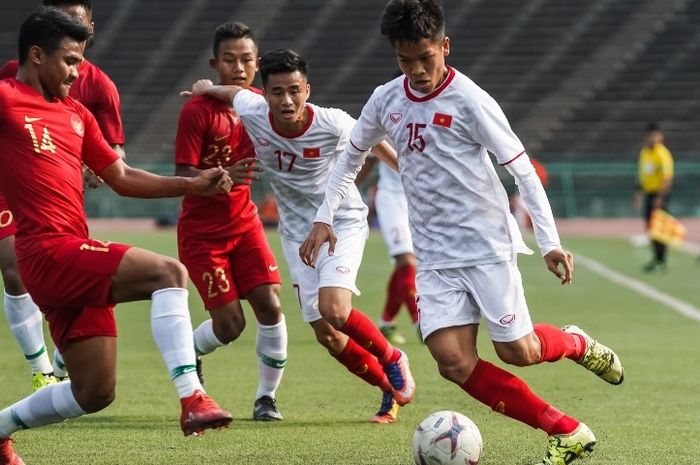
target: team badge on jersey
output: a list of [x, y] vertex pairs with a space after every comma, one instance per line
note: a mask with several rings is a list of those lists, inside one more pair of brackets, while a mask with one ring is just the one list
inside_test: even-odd
[[263, 146], [269, 146], [270, 144], [271, 143], [267, 140], [261, 137], [257, 137], [256, 139], [259, 144]]
[[320, 148], [304, 148], [303, 151], [303, 158], [305, 159], [312, 158], [316, 158], [320, 157]]
[[434, 116], [434, 118], [432, 124], [435, 125], [447, 128], [450, 128], [452, 123], [452, 116], [447, 114], [442, 113], [438, 113], [436, 112]]
[[389, 115], [390, 120], [394, 123], [397, 124], [401, 121], [402, 117], [402, 114], [397, 112], [394, 112]]
[[79, 116], [75, 114], [71, 115], [71, 125], [73, 129], [76, 133], [77, 134], [82, 137], [84, 134], [84, 127], [83, 122]]

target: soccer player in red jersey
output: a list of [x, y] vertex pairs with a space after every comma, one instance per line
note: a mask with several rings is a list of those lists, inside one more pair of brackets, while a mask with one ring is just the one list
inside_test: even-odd
[[[235, 184], [228, 196], [207, 197], [187, 196], [183, 199], [181, 215], [178, 222], [178, 243], [179, 255], [211, 316], [194, 331], [195, 348], [198, 355], [198, 369], [201, 376], [201, 356], [238, 339], [246, 323], [240, 299], [247, 299], [257, 318], [256, 350], [259, 361], [259, 382], [252, 417], [257, 420], [281, 420], [282, 416], [276, 406], [275, 393], [281, 380], [287, 357], [287, 329], [279, 298], [281, 280], [277, 263], [268, 243], [255, 204], [251, 201], [250, 182], [258, 168], [254, 166], [255, 149], [238, 116], [227, 103], [203, 95], [188, 101], [181, 112], [176, 140], [175, 162], [177, 176], [196, 176], [202, 170], [218, 166], [225, 167]], [[210, 65], [216, 71], [220, 83], [250, 88], [258, 68], [257, 44], [249, 27], [240, 23], [226, 23], [216, 28]]]
[[[0, 268], [5, 286], [4, 301], [5, 313], [13, 334], [32, 369], [32, 382], [34, 390], [55, 382], [66, 377], [67, 373], [59, 352], [54, 352], [53, 368], [47, 353], [44, 339], [41, 313], [26, 290], [18, 273], [14, 247], [14, 236], [16, 229], [12, 214], [2, 193], [0, 191]], [[91, 62], [84, 60], [79, 68], [79, 76], [71, 86], [69, 95], [83, 104], [95, 117], [103, 135], [112, 148], [123, 158], [124, 137], [120, 111], [120, 101], [116, 86], [106, 74]], [[92, 20], [92, 6], [90, 0], [43, 0], [44, 5], [58, 7], [77, 19], [90, 29], [91, 37], [87, 40], [86, 49], [91, 45], [94, 35], [94, 24]], [[0, 80], [15, 77], [19, 68], [18, 60], [11, 60], [0, 69]], [[101, 181], [87, 168], [84, 172], [86, 183], [91, 187], [97, 187]]]
[[114, 400], [116, 375], [116, 325], [113, 311], [115, 303], [151, 299], [152, 335], [173, 381], [182, 405], [181, 428], [186, 435], [231, 424], [231, 416], [206, 395], [196, 375], [192, 330], [187, 300], [187, 276], [185, 268], [174, 259], [123, 244], [90, 239], [83, 204], [82, 165], [86, 165], [120, 195], [144, 198], [166, 197], [190, 194], [211, 195], [228, 193], [232, 180], [223, 168], [211, 168], [192, 178], [159, 176], [129, 167], [104, 140], [94, 116], [81, 104], [67, 95], [77, 76], [89, 30], [68, 14], [54, 7], [43, 7], [22, 23], [18, 43], [20, 68], [16, 78], [0, 81], [0, 143], [5, 149], [0, 155], [0, 182], [17, 221], [16, 248], [18, 267], [26, 286], [48, 321], [53, 340], [62, 353], [71, 376], [70, 380], [48, 386], [0, 411], [0, 464], [21, 465], [23, 461], [12, 451], [10, 435], [20, 429], [43, 426], [104, 409]]

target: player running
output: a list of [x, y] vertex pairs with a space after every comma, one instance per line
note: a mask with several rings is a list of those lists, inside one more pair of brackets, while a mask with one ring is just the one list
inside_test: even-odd
[[399, 153], [401, 178], [407, 196], [412, 236], [418, 262], [417, 287], [420, 298], [421, 331], [442, 375], [494, 410], [546, 432], [550, 442], [542, 462], [546, 465], [566, 465], [592, 451], [597, 439], [586, 425], [567, 415], [535, 395], [523, 380], [477, 357], [476, 342], [479, 319], [484, 317], [498, 357], [509, 365], [524, 366], [570, 358], [613, 385], [622, 384], [624, 371], [617, 355], [574, 325], [562, 329], [546, 324], [532, 325], [515, 256], [519, 252], [528, 251], [508, 207], [507, 196], [488, 155], [487, 150], [513, 175], [533, 220], [536, 239], [549, 269], [565, 284], [572, 282], [573, 256], [562, 248], [547, 196], [519, 139], [514, 135], [498, 104], [467, 77], [444, 63], [451, 44], [444, 31], [444, 13], [439, 0], [390, 0], [381, 19], [381, 33], [390, 40], [404, 75], [377, 88], [366, 104], [328, 183], [325, 199], [309, 236], [299, 251], [305, 263], [312, 265], [327, 258], [322, 243], [330, 241], [329, 252], [342, 254], [343, 244], [335, 238], [333, 218], [365, 157], [367, 148], [388, 137]]
[[70, 380], [48, 386], [0, 411], [0, 464], [22, 465], [23, 461], [12, 450], [10, 435], [17, 430], [42, 426], [102, 410], [114, 400], [116, 375], [116, 325], [113, 309], [115, 303], [151, 299], [151, 324], [153, 337], [177, 390], [182, 406], [181, 427], [185, 435], [228, 425], [232, 419], [204, 391], [195, 373], [195, 355], [188, 304], [186, 268], [174, 259], [123, 244], [90, 239], [83, 204], [82, 167], [83, 162], [121, 195], [146, 198], [177, 196], [187, 194], [211, 195], [228, 192], [232, 181], [224, 169], [216, 168], [205, 171], [195, 178], [162, 177], [129, 167], [104, 140], [94, 116], [81, 104], [67, 95], [77, 75], [89, 29], [58, 8], [43, 7], [22, 23], [18, 44], [20, 68], [16, 78], [0, 81], [0, 143], [5, 149], [0, 155], [0, 183], [17, 220], [16, 249], [18, 267], [26, 286], [48, 321], [52, 337], [63, 356], [71, 376]]
[[[40, 311], [27, 292], [18, 272], [14, 248], [15, 222], [4, 196], [0, 191], [0, 216], [5, 219], [0, 222], [0, 269], [5, 287], [4, 298], [4, 308], [11, 330], [32, 370], [32, 386], [34, 390], [63, 379], [67, 376], [62, 358], [57, 350], [54, 352], [53, 367], [47, 353], [43, 333], [43, 319]], [[124, 137], [120, 111], [120, 101], [116, 86], [102, 70], [88, 60], [84, 60], [79, 66], [78, 77], [71, 86], [69, 95], [83, 104], [95, 117], [105, 139], [120, 157], [124, 157]], [[58, 7], [77, 19], [90, 30], [90, 36], [86, 43], [86, 49], [91, 46], [94, 36], [94, 24], [92, 20], [92, 6], [90, 0], [43, 0], [44, 5]], [[18, 60], [12, 60], [4, 65], [0, 71], [0, 80], [15, 77], [19, 68]], [[86, 184], [91, 187], [97, 187], [101, 181], [89, 170], [84, 170]]]
[[[252, 417], [257, 420], [283, 420], [276, 405], [275, 394], [280, 383], [287, 358], [287, 329], [279, 298], [281, 280], [277, 263], [268, 243], [250, 191], [251, 169], [244, 166], [254, 164], [255, 150], [238, 116], [229, 104], [210, 97], [200, 96], [188, 101], [180, 114], [175, 151], [176, 174], [180, 176], [195, 176], [205, 169], [218, 166], [226, 168], [235, 183], [229, 195], [212, 197], [185, 196], [177, 230], [179, 255], [211, 316], [194, 331], [195, 349], [198, 355], [198, 367], [201, 373], [201, 356], [238, 339], [246, 323], [240, 299], [247, 299], [257, 318], [256, 350], [259, 368], [259, 382]], [[257, 44], [249, 27], [240, 23], [226, 23], [216, 28], [210, 65], [216, 71], [220, 83], [250, 88], [258, 68]]]
[[[372, 421], [379, 423], [390, 423], [395, 420], [399, 406], [411, 401], [415, 389], [406, 354], [392, 347], [367, 316], [352, 306], [352, 294], [360, 294], [355, 282], [368, 232], [366, 219], [367, 209], [355, 187], [341, 206], [335, 224], [339, 232], [339, 239], [345, 246], [340, 253], [322, 260], [315, 269], [306, 268], [298, 257], [298, 248], [309, 229], [309, 222], [323, 199], [324, 187], [337, 156], [342, 149], [355, 122], [348, 114], [338, 109], [318, 107], [307, 102], [310, 92], [306, 61], [291, 50], [278, 50], [261, 56], [260, 65], [265, 97], [236, 86], [213, 86], [210, 81], [199, 81], [193, 87], [193, 95], [208, 95], [232, 104], [252, 139], [260, 163], [268, 174], [279, 210], [283, 252], [288, 263], [301, 308], [303, 320], [311, 325], [319, 342], [347, 369], [372, 385], [378, 386], [383, 392], [382, 405]], [[387, 144], [379, 144], [375, 153], [389, 159], [396, 154]]]

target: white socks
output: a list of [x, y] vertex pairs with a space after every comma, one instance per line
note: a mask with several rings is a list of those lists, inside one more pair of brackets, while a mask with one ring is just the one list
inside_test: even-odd
[[281, 319], [277, 324], [268, 326], [257, 323], [256, 351], [259, 359], [259, 384], [255, 399], [257, 399], [265, 395], [275, 398], [275, 392], [280, 383], [287, 360], [287, 330], [285, 317], [282, 313]]
[[58, 384], [49, 385], [0, 412], [0, 438], [9, 436], [18, 430], [43, 426], [78, 417], [85, 414], [73, 395], [70, 382], [66, 381]]
[[151, 321], [152, 333], [155, 342], [162, 356], [170, 375], [174, 382], [180, 398], [191, 396], [197, 390], [204, 391], [196, 376], [196, 358], [192, 334], [192, 327], [188, 305], [188, 290], [180, 288], [165, 288], [152, 293]]
[[195, 330], [193, 335], [194, 339], [194, 344], [197, 355], [204, 355], [212, 352], [218, 348], [227, 345], [221, 342], [216, 336], [213, 329], [213, 323], [210, 318], [199, 325], [197, 329]]
[[17, 296], [10, 295], [4, 292], [4, 304], [5, 314], [11, 330], [25, 357], [30, 364], [33, 373], [50, 374], [53, 369], [46, 350], [43, 332], [43, 317], [38, 307], [33, 301], [28, 293]]

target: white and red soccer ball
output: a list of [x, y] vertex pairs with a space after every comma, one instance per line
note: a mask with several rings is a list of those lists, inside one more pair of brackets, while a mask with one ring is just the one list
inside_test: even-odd
[[439, 411], [430, 415], [422, 421], [415, 431], [412, 442], [413, 456], [416, 465], [477, 465], [481, 456], [483, 444], [480, 432], [474, 422], [464, 415], [458, 412], [448, 411]]

